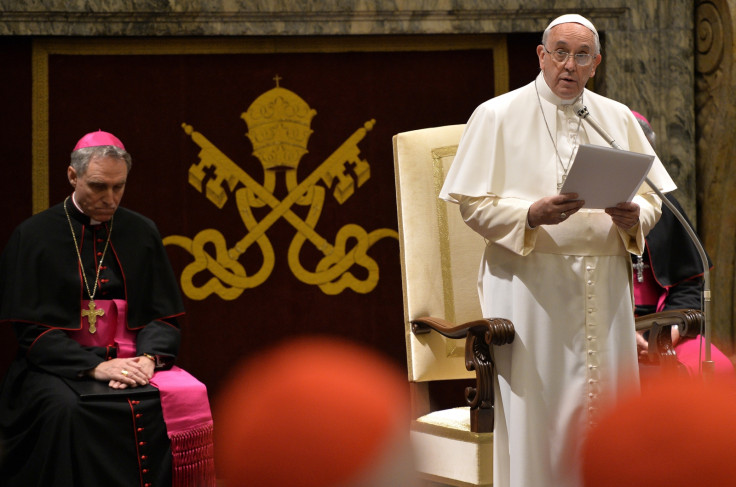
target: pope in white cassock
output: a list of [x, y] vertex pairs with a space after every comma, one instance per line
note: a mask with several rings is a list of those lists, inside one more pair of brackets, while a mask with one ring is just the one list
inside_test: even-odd
[[[494, 349], [497, 372], [494, 448], [494, 487], [574, 487], [580, 485], [580, 447], [587, 429], [614, 400], [639, 385], [633, 309], [631, 253], [641, 254], [645, 236], [660, 217], [661, 201], [645, 182], [632, 200], [604, 210], [584, 209], [576, 194], [558, 194], [578, 146], [586, 143], [609, 147], [605, 140], [573, 112], [572, 104], [579, 99], [623, 149], [640, 153], [655, 154], [628, 107], [583, 88], [601, 61], [599, 34], [590, 21], [578, 15], [563, 15], [549, 24], [537, 49], [541, 72], [532, 83], [481, 104], [471, 116], [439, 197], [458, 204], [465, 222], [488, 241], [479, 272], [479, 292], [484, 316], [509, 318], [517, 329], [514, 344]], [[647, 178], [664, 193], [676, 187], [657, 157]]]

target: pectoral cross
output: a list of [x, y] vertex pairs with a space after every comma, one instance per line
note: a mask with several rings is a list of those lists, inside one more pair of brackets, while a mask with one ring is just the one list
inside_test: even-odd
[[642, 283], [644, 279], [643, 278], [643, 273], [644, 269], [649, 268], [650, 266], [644, 263], [642, 256], [637, 256], [637, 260], [636, 264], [633, 264], [633, 268], [637, 271], [637, 282]]
[[93, 335], [96, 331], [96, 324], [97, 318], [104, 315], [104, 309], [99, 308], [95, 309], [95, 302], [92, 300], [90, 300], [88, 306], [89, 310], [81, 310], [81, 317], [87, 317], [89, 325], [89, 332]]

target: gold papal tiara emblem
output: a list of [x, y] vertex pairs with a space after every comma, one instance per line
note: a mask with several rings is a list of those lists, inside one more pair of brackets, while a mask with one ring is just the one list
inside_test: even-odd
[[[371, 177], [369, 162], [361, 158], [358, 144], [374, 126], [375, 120], [368, 120], [350, 136], [310, 174], [302, 181], [297, 181], [297, 166], [307, 152], [308, 140], [312, 134], [311, 121], [317, 112], [295, 93], [280, 86], [276, 76], [276, 87], [260, 95], [241, 116], [248, 128], [247, 135], [253, 147], [253, 154], [263, 165], [263, 181], [259, 183], [190, 125], [183, 123], [182, 128], [199, 147], [199, 162], [189, 168], [188, 182], [221, 210], [233, 195], [246, 231], [241, 239], [229, 243], [219, 230], [212, 228], [203, 229], [192, 238], [175, 234], [164, 238], [164, 244], [180, 246], [192, 255], [193, 261], [184, 268], [180, 277], [183, 291], [190, 299], [201, 300], [215, 293], [224, 300], [235, 300], [246, 289], [257, 287], [266, 281], [273, 270], [276, 254], [266, 232], [274, 223], [283, 218], [296, 230], [288, 249], [287, 261], [292, 272], [301, 282], [319, 287], [325, 294], [336, 295], [349, 288], [359, 293], [369, 293], [376, 287], [379, 278], [378, 265], [368, 254], [369, 248], [379, 240], [387, 237], [398, 238], [396, 230], [385, 228], [368, 232], [355, 223], [347, 224], [340, 228], [332, 243], [315, 231], [328, 190], [340, 205]], [[302, 262], [302, 250], [308, 241], [322, 256], [313, 268], [307, 269]], [[282, 173], [287, 195], [281, 199], [275, 196], [277, 177]], [[246, 255], [260, 253], [247, 261], [260, 263], [258, 269], [246, 272]], [[254, 209], [269, 207], [263, 216], [257, 218]], [[305, 216], [294, 211], [293, 206], [307, 207]]]
[[316, 114], [316, 110], [310, 108], [306, 102], [292, 91], [277, 86], [277, 87], [259, 96], [241, 116], [245, 121], [249, 130], [247, 134], [253, 146], [253, 155], [259, 159], [265, 170], [295, 170], [303, 155], [307, 153], [307, 145], [309, 137], [313, 132], [311, 128], [311, 120]]

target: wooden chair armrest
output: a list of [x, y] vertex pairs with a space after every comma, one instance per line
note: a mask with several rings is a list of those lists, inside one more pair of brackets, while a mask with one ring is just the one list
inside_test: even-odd
[[486, 342], [490, 345], [502, 345], [512, 343], [515, 336], [515, 331], [512, 323], [508, 320], [501, 318], [486, 318], [472, 321], [460, 324], [455, 324], [441, 318], [424, 316], [411, 320], [412, 332], [417, 335], [426, 334], [433, 330], [449, 338], [458, 339], [467, 337], [469, 333], [481, 334], [485, 334]]
[[637, 332], [651, 329], [658, 325], [660, 326], [671, 325], [678, 325], [680, 329], [680, 335], [683, 337], [696, 337], [700, 332], [704, 318], [702, 311], [694, 309], [678, 309], [674, 310], [668, 310], [637, 317], [635, 320]]
[[703, 314], [700, 310], [690, 309], [677, 309], [664, 311], [641, 316], [635, 319], [636, 331], [649, 331], [648, 344], [648, 355], [651, 363], [674, 367], [678, 365], [671, 337], [671, 330], [672, 326], [678, 325], [681, 337], [694, 337], [699, 334], [704, 318]]
[[512, 323], [508, 320], [500, 318], [490, 318], [477, 320], [457, 325], [441, 318], [429, 317], [421, 317], [411, 321], [412, 332], [418, 335], [428, 333], [433, 330], [449, 338], [457, 339], [466, 337], [465, 352], [465, 369], [476, 372], [476, 380], [475, 387], [466, 387], [465, 392], [466, 403], [470, 408], [470, 431], [478, 433], [492, 432], [494, 424], [493, 415], [495, 366], [490, 349], [491, 345], [504, 345], [512, 343], [515, 337], [515, 331]]

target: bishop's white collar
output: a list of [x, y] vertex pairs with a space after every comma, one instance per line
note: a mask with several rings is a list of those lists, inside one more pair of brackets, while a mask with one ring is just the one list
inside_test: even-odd
[[[72, 202], [79, 212], [86, 215], [84, 212], [77, 203], [76, 201], [75, 192], [73, 192], [72, 195]], [[101, 223], [102, 222], [96, 220], [89, 216], [90, 220], [90, 225], [96, 225]]]

